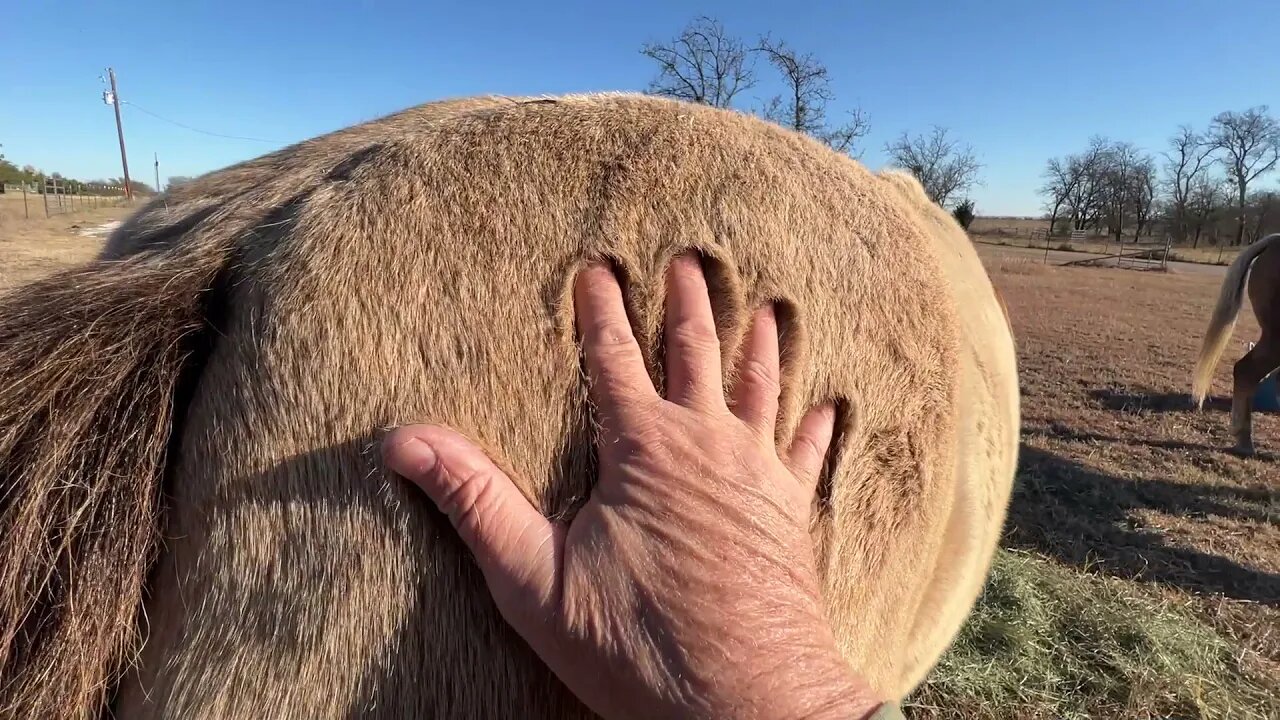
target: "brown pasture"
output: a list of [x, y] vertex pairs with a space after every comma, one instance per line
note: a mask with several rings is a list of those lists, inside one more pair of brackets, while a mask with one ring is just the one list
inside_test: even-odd
[[[1039, 236], [1033, 237], [1033, 233], [1048, 229], [1048, 221], [1042, 218], [1020, 217], [997, 217], [981, 216], [975, 218], [969, 229], [969, 233], [976, 242], [993, 245], [1044, 248], [1044, 238]], [[1169, 259], [1175, 261], [1221, 265], [1225, 265], [1231, 262], [1240, 249], [1236, 247], [1220, 247], [1209, 244], [1207, 237], [1193, 247], [1189, 244], [1178, 244], [1171, 248]], [[1117, 252], [1117, 245], [1113, 238], [1092, 234], [1081, 240], [1072, 241], [1068, 236], [1056, 235], [1048, 241], [1054, 250], [1066, 250], [1083, 253], [1112, 254]], [[1163, 235], [1153, 236], [1144, 235], [1138, 239], [1144, 249], [1159, 245], [1163, 240]], [[1125, 232], [1123, 250], [1127, 253], [1136, 251], [1131, 230]], [[1060, 220], [1058, 233], [1063, 233], [1063, 226]]]
[[1280, 415], [1254, 413], [1257, 458], [1235, 456], [1229, 421], [1233, 365], [1259, 333], [1250, 308], [1243, 308], [1202, 412], [1196, 410], [1190, 396], [1191, 373], [1222, 278], [1219, 274], [1139, 272], [1119, 269], [1054, 267], [1003, 257], [997, 248], [979, 246], [993, 281], [1009, 306], [1018, 349], [1023, 416], [1019, 480], [1006, 529], [1005, 545], [1045, 555], [1082, 569], [1148, 585], [1195, 606], [1209, 622], [1240, 643], [1242, 653], [1258, 663], [1258, 672], [1280, 682]]
[[81, 236], [80, 231], [126, 217], [133, 208], [119, 206], [94, 208], [46, 217], [40, 195], [27, 194], [25, 210], [22, 193], [10, 191], [0, 195], [0, 291], [37, 279], [68, 265], [88, 261], [101, 249], [101, 238]]
[[1002, 232], [1013, 234], [1027, 235], [1029, 231], [1048, 228], [1048, 223], [1045, 219], [1025, 217], [1009, 217], [979, 216], [974, 219], [969, 228], [970, 232], [975, 234], [998, 233]]

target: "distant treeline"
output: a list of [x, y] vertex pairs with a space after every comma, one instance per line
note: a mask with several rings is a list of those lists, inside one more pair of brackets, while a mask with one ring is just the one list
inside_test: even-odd
[[[0, 156], [0, 185], [19, 186], [27, 188], [29, 192], [44, 194], [49, 180], [58, 181], [59, 191], [69, 194], [111, 196], [123, 194], [124, 182], [123, 178], [108, 178], [88, 181], [64, 177], [61, 173], [55, 172], [46, 173], [30, 165], [20, 167]], [[155, 190], [147, 183], [131, 179], [130, 184], [134, 194], [154, 194]]]

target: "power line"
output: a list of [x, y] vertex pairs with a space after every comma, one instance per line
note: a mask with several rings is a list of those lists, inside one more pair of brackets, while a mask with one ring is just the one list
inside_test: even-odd
[[230, 135], [212, 132], [193, 127], [185, 124], [162, 116], [146, 109], [131, 101], [121, 100], [120, 102], [155, 118], [188, 130], [202, 134], [220, 138], [276, 144], [286, 144], [282, 141], [272, 140], [252, 137]]

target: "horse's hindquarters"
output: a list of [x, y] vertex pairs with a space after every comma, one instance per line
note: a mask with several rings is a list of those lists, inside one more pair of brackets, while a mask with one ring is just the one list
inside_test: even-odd
[[663, 280], [667, 260], [686, 246], [707, 254], [727, 364], [733, 362], [752, 307], [775, 300], [787, 307], [782, 435], [788, 436], [807, 407], [828, 397], [842, 400], [850, 413], [815, 534], [832, 621], [844, 653], [878, 688], [901, 695], [931, 666], [974, 600], [998, 528], [1012, 471], [1008, 377], [981, 368], [1012, 353], [1003, 340], [983, 351], [987, 320], [965, 321], [961, 302], [999, 319], [997, 301], [956, 285], [985, 282], [980, 266], [946, 264], [931, 249], [937, 238], [915, 209], [848, 159], [747, 118], [658, 100], [599, 98], [524, 105], [424, 122], [410, 135], [371, 123], [360, 151], [320, 153], [343, 173], [258, 179], [267, 185], [228, 203], [253, 204], [276, 183], [293, 182], [290, 200], [244, 237], [226, 284], [227, 307], [188, 409], [169, 484], [164, 547], [145, 610], [150, 632], [136, 671], [123, 684], [116, 712], [122, 717], [575, 716], [584, 712], [503, 623], [453, 533], [424, 499], [378, 467], [379, 430], [411, 420], [449, 424], [489, 447], [547, 514], [571, 512], [594, 476], [593, 429], [573, 337], [569, 281], [586, 257], [605, 254], [622, 266], [637, 336], [659, 383]]

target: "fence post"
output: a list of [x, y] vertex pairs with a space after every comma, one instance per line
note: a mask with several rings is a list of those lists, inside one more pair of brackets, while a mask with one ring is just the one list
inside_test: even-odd
[[23, 199], [24, 207], [24, 219], [29, 219], [29, 212], [27, 194], [25, 183], [25, 180], [22, 186]]

